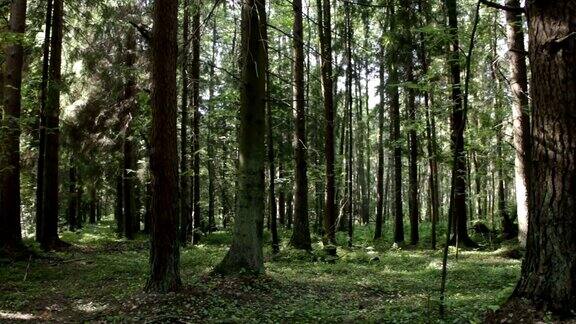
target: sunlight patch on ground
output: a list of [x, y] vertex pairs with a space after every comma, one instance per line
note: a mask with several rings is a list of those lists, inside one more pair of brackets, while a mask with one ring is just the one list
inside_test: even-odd
[[0, 319], [13, 320], [31, 320], [36, 319], [36, 316], [32, 315], [33, 314], [28, 314], [17, 312], [13, 312], [2, 310], [0, 310]]
[[80, 300], [76, 302], [75, 308], [80, 311], [84, 312], [89, 313], [99, 312], [107, 309], [109, 305], [105, 304], [102, 304], [90, 301], [91, 302], [87, 302], [83, 300]]

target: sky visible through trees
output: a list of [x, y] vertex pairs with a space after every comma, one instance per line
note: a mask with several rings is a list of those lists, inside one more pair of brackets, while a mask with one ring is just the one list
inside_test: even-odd
[[542, 1], [498, 0], [267, 0], [87, 0], [0, 0], [0, 321], [197, 322], [512, 322], [561, 321], [576, 318], [576, 152], [576, 0]]

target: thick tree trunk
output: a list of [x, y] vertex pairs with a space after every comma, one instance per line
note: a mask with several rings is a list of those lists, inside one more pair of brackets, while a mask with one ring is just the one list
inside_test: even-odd
[[190, 176], [188, 172], [189, 163], [188, 156], [189, 149], [188, 144], [189, 105], [188, 107], [189, 80], [188, 78], [189, 58], [189, 50], [190, 0], [183, 0], [183, 6], [182, 43], [183, 41], [181, 68], [181, 80], [182, 84], [181, 105], [180, 152], [180, 217], [179, 232], [181, 244], [186, 245], [189, 240], [189, 227], [191, 222], [190, 218], [191, 214], [190, 207]]
[[46, 118], [44, 166], [43, 175], [44, 179], [43, 184], [43, 209], [41, 215], [41, 231], [40, 244], [42, 248], [47, 250], [60, 247], [64, 245], [58, 236], [59, 196], [59, 137], [60, 133], [59, 126], [60, 102], [61, 72], [63, 27], [63, 0], [55, 0], [53, 11], [51, 47], [49, 75], [49, 80], [45, 113]]
[[236, 205], [237, 211], [235, 216], [233, 240], [230, 249], [220, 264], [214, 270], [221, 273], [238, 273], [244, 271], [263, 274], [264, 270], [261, 231], [265, 213], [264, 202], [265, 196], [264, 171], [266, 158], [264, 145], [265, 121], [266, 79], [262, 71], [266, 70], [266, 47], [261, 38], [266, 26], [266, 12], [264, 0], [242, 0], [242, 49], [241, 58], [242, 78], [240, 96], [239, 166], [238, 173], [238, 201]]
[[303, 35], [302, 8], [302, 0], [293, 0], [294, 25], [293, 26], [293, 52], [294, 58], [293, 73], [294, 81], [293, 92], [294, 114], [295, 129], [293, 146], [294, 148], [295, 170], [294, 216], [293, 223], [294, 227], [290, 243], [294, 247], [300, 249], [311, 250], [311, 243], [308, 212], [308, 189], [307, 166], [307, 149], [304, 86], [304, 66]]
[[194, 12], [192, 22], [193, 33], [192, 34], [192, 55], [191, 70], [192, 92], [193, 116], [192, 142], [193, 170], [193, 193], [192, 197], [193, 219], [193, 233], [192, 244], [197, 244], [204, 228], [200, 205], [200, 127], [199, 129], [201, 115], [199, 110], [200, 104], [200, 36], [200, 20], [202, 0], [195, 0]]
[[[0, 253], [5, 252], [9, 253], [14, 250], [22, 248], [21, 219], [20, 172], [20, 138], [21, 130], [20, 126], [21, 106], [22, 69], [24, 60], [24, 51], [22, 42], [18, 41], [6, 47], [6, 60], [5, 81], [0, 82], [1, 91], [0, 100], [0, 107], [4, 110], [0, 112], [0, 214]], [[10, 16], [10, 33], [23, 34], [25, 30], [27, 0], [14, 0], [11, 5]], [[4, 68], [0, 64], [0, 69]]]
[[152, 177], [153, 195], [152, 202], [151, 225], [150, 276], [144, 289], [149, 292], [162, 293], [179, 290], [181, 286], [181, 282], [179, 270], [178, 207], [179, 194], [178, 189], [178, 167], [177, 108], [177, 86], [176, 82], [177, 66], [177, 49], [178, 5], [177, 1], [165, 0], [156, 0], [154, 4], [153, 17], [154, 23], [152, 33], [152, 112], [151, 161], [150, 166]]
[[[528, 194], [527, 189], [529, 169], [530, 143], [530, 124], [527, 75], [526, 57], [525, 50], [522, 14], [506, 11], [507, 28], [508, 56], [510, 63], [510, 85], [513, 98], [513, 138], [515, 150], [515, 181], [518, 227], [518, 238], [522, 246], [526, 246], [526, 241], [528, 229]], [[506, 5], [512, 7], [520, 7], [520, 0], [506, 0]]]
[[317, 0], [318, 18], [318, 24], [321, 47], [321, 62], [322, 88], [324, 103], [325, 129], [325, 146], [324, 150], [326, 163], [325, 175], [326, 183], [326, 195], [323, 225], [325, 235], [324, 242], [335, 244], [336, 217], [335, 180], [335, 169], [334, 171], [335, 157], [334, 126], [334, 107], [332, 71], [332, 55], [331, 12], [330, 0]]
[[529, 191], [529, 219], [526, 257], [523, 264], [521, 278], [513, 296], [526, 298], [537, 306], [563, 315], [572, 316], [576, 313], [576, 193], [576, 116], [573, 111], [576, 104], [576, 16], [576, 5], [573, 0], [555, 1], [556, 2], [532, 1], [526, 3], [529, 20], [529, 48], [532, 75], [531, 96], [533, 105], [532, 120], [531, 168]]

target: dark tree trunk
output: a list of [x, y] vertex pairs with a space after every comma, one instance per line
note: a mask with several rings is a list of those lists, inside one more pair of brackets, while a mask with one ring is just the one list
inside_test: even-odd
[[70, 161], [71, 165], [69, 168], [69, 189], [68, 212], [67, 210], [68, 218], [68, 222], [69, 230], [72, 231], [76, 230], [78, 227], [78, 210], [79, 204], [78, 187], [78, 183], [77, 170], [73, 163], [73, 159], [71, 156]]
[[334, 119], [333, 84], [332, 75], [332, 55], [331, 12], [330, 0], [317, 0], [318, 18], [318, 23], [321, 47], [321, 63], [322, 85], [324, 104], [325, 128], [325, 146], [324, 150], [326, 163], [325, 175], [326, 181], [326, 197], [323, 222], [323, 226], [325, 235], [324, 242], [335, 244], [336, 211], [335, 192], [335, 173], [334, 166], [335, 162]]
[[177, 66], [177, 49], [178, 5], [177, 1], [165, 0], [156, 0], [154, 4], [153, 16], [152, 45], [152, 111], [151, 162], [150, 167], [152, 175], [153, 196], [152, 201], [151, 226], [150, 276], [144, 289], [149, 292], [162, 293], [179, 290], [182, 284], [179, 270], [178, 207], [179, 194], [178, 189], [178, 163], [177, 112], [177, 86], [176, 82]]
[[242, 0], [242, 47], [241, 58], [242, 78], [240, 94], [240, 117], [239, 150], [240, 157], [238, 181], [238, 201], [236, 205], [237, 211], [235, 216], [233, 241], [230, 249], [220, 264], [214, 270], [221, 273], [238, 273], [244, 271], [263, 274], [264, 270], [261, 232], [265, 211], [264, 204], [265, 196], [264, 171], [266, 158], [264, 145], [265, 123], [266, 77], [262, 72], [266, 70], [266, 47], [261, 38], [266, 28], [266, 12], [264, 0]]
[[[526, 241], [528, 229], [528, 196], [527, 189], [529, 169], [530, 143], [530, 110], [528, 96], [527, 71], [522, 14], [506, 11], [508, 51], [508, 56], [510, 63], [510, 85], [513, 98], [513, 127], [515, 154], [515, 181], [518, 227], [518, 238], [522, 246], [526, 246]], [[506, 5], [512, 7], [520, 7], [520, 0], [506, 0]]]
[[[393, 189], [394, 193], [393, 206], [393, 212], [395, 221], [394, 236], [395, 243], [400, 243], [404, 242], [403, 210], [402, 203], [402, 148], [400, 142], [401, 138], [400, 133], [400, 105], [398, 84], [399, 80], [397, 62], [400, 60], [397, 49], [391, 49], [387, 58], [388, 70], [389, 75], [387, 85], [388, 93], [388, 97], [390, 101], [390, 118], [392, 123], [390, 138], [393, 147], [394, 165], [394, 176]], [[394, 8], [391, 8], [390, 29], [392, 33], [397, 33], [396, 28]]]
[[[285, 186], [283, 183], [279, 189], [278, 207], [279, 221], [282, 226], [285, 226], [286, 211]], [[280, 178], [283, 178], [284, 174], [283, 169], [283, 164], [280, 158], [279, 160], [279, 169], [278, 173]]]
[[190, 218], [191, 214], [190, 207], [190, 176], [188, 173], [189, 162], [188, 157], [188, 140], [189, 108], [188, 104], [189, 82], [188, 76], [189, 60], [189, 50], [190, 0], [183, 0], [183, 13], [182, 38], [183, 46], [182, 51], [181, 74], [182, 89], [181, 102], [180, 155], [180, 219], [179, 232], [181, 244], [186, 245], [190, 238], [187, 234], [190, 232], [189, 227], [191, 222]]
[[116, 179], [115, 206], [114, 215], [117, 225], [117, 232], [120, 236], [124, 234], [124, 221], [123, 204], [124, 198], [123, 192], [123, 185], [122, 176], [118, 175]]
[[[411, 125], [409, 133], [409, 145], [410, 149], [409, 154], [409, 207], [411, 235], [411, 244], [416, 245], [419, 241], [419, 218], [418, 179], [418, 153], [419, 147], [416, 126], [417, 121], [416, 116], [415, 89], [409, 88], [407, 89], [408, 101], [408, 112]], [[412, 67], [413, 62], [410, 60], [407, 67], [407, 80], [410, 84], [414, 82]], [[409, 54], [411, 58], [411, 51]]]
[[[90, 192], [89, 213], [89, 223], [92, 224], [96, 224], [96, 219], [97, 199], [97, 192], [96, 188], [92, 186], [89, 190]], [[125, 226], [128, 227], [130, 226]]]
[[463, 106], [463, 98], [461, 88], [461, 83], [460, 52], [458, 34], [457, 5], [455, 0], [448, 0], [447, 3], [449, 33], [451, 38], [449, 56], [449, 62], [451, 74], [451, 80], [452, 94], [451, 139], [453, 155], [452, 186], [451, 205], [451, 212], [450, 217], [454, 217], [453, 226], [453, 232], [454, 236], [452, 241], [461, 243], [467, 246], [477, 246], [468, 235], [467, 226], [468, 215], [467, 214], [467, 188], [466, 184], [467, 172], [466, 154], [464, 144], [464, 133], [466, 122], [465, 114]]
[[192, 54], [191, 71], [192, 93], [193, 117], [192, 141], [193, 173], [193, 193], [192, 197], [193, 219], [193, 231], [192, 244], [197, 244], [204, 228], [203, 223], [200, 206], [200, 127], [199, 129], [201, 115], [199, 110], [200, 104], [200, 27], [200, 20], [202, 0], [195, 0], [194, 12], [192, 22]]
[[[216, 172], [215, 159], [216, 159], [212, 132], [213, 124], [208, 124], [209, 132], [207, 140], [207, 147], [208, 159], [207, 163], [208, 175], [208, 231], [211, 232], [216, 229], [215, 214], [215, 192]], [[213, 104], [214, 92], [214, 81], [215, 69], [213, 63], [210, 67], [209, 96], [208, 100], [210, 107], [210, 113], [214, 113], [215, 105]], [[216, 57], [216, 50], [217, 35], [216, 20], [215, 17], [212, 21], [212, 52], [211, 61], [215, 63]]]
[[55, 0], [53, 10], [52, 31], [49, 76], [49, 81], [47, 93], [47, 98], [45, 110], [46, 122], [45, 129], [45, 148], [43, 178], [43, 208], [40, 219], [41, 232], [40, 243], [41, 247], [46, 250], [63, 246], [63, 242], [59, 239], [58, 234], [59, 196], [59, 136], [60, 132], [59, 127], [60, 101], [61, 73], [62, 49], [63, 25], [63, 0]]
[[385, 96], [385, 73], [384, 50], [383, 42], [380, 51], [380, 65], [379, 69], [380, 85], [379, 91], [380, 99], [380, 103], [378, 106], [378, 155], [377, 178], [377, 197], [376, 214], [374, 240], [381, 239], [382, 233], [384, 208], [384, 114], [386, 97]]
[[293, 195], [291, 190], [288, 194], [286, 201], [286, 216], [287, 218], [286, 223], [286, 227], [287, 229], [291, 229], [292, 227], [293, 213]]
[[348, 247], [352, 247], [354, 217], [353, 212], [353, 192], [352, 188], [353, 180], [353, 172], [352, 168], [353, 162], [353, 115], [352, 108], [353, 104], [352, 91], [352, 79], [353, 75], [352, 54], [352, 37], [353, 33], [352, 28], [352, 24], [350, 15], [350, 5], [347, 1], [344, 5], [345, 6], [346, 26], [346, 46], [347, 66], [346, 70], [347, 120], [348, 132], [347, 159], [346, 157], [347, 169], [346, 173], [347, 181], [347, 197]]
[[151, 219], [152, 215], [151, 206], [152, 208], [153, 187], [151, 182], [150, 182], [146, 184], [145, 203], [144, 202], [145, 207], [144, 220], [144, 233], [147, 234], [151, 233], [151, 227], [152, 223]]
[[44, 164], [45, 160], [46, 128], [46, 108], [48, 93], [49, 65], [50, 55], [50, 43], [52, 28], [53, 0], [47, 0], [47, 7], [45, 21], [45, 30], [43, 48], [42, 75], [40, 90], [39, 129], [38, 157], [36, 181], [37, 182], [36, 195], [36, 241], [40, 242], [43, 235], [43, 223], [44, 197], [44, 178], [45, 168]]
[[[20, 171], [20, 133], [22, 70], [24, 58], [23, 42], [19, 41], [6, 47], [6, 62], [5, 81], [0, 83], [2, 95], [0, 95], [0, 104], [4, 110], [0, 115], [0, 225], [0, 254], [4, 251], [8, 254], [22, 248], [21, 220]], [[10, 14], [10, 33], [25, 34], [27, 0], [14, 0], [11, 5]]]
[[294, 227], [290, 243], [294, 247], [300, 249], [311, 250], [311, 243], [308, 212], [308, 198], [307, 157], [306, 148], [307, 150], [304, 86], [304, 68], [303, 33], [302, 10], [302, 0], [293, 0], [294, 23], [293, 28], [293, 53], [294, 57], [293, 74], [294, 80], [293, 93], [294, 113], [295, 129], [293, 146], [294, 146], [295, 171], [294, 216], [293, 223]]
[[537, 306], [567, 316], [573, 316], [576, 312], [576, 212], [576, 171], [575, 167], [576, 155], [576, 117], [573, 110], [576, 105], [576, 24], [576, 6], [573, 1], [564, 0], [551, 2], [533, 1], [526, 3], [529, 20], [529, 51], [532, 75], [531, 96], [533, 104], [532, 120], [531, 169], [529, 188], [529, 219], [526, 257], [523, 264], [521, 278], [513, 296], [526, 298]]
[[135, 208], [136, 161], [133, 128], [132, 124], [135, 117], [137, 105], [136, 100], [136, 82], [134, 73], [136, 42], [133, 28], [127, 32], [126, 45], [126, 51], [125, 64], [127, 69], [125, 89], [124, 90], [124, 117], [126, 121], [126, 126], [124, 135], [123, 184], [123, 201], [124, 234], [127, 239], [134, 239], [136, 213]]

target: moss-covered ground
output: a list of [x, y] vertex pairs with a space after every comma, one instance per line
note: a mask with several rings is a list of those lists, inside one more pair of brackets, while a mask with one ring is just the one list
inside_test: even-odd
[[[354, 249], [338, 248], [339, 259], [334, 260], [323, 255], [319, 237], [315, 237], [314, 252], [308, 253], [291, 250], [287, 246], [289, 232], [282, 231], [283, 251], [274, 257], [266, 246], [266, 275], [257, 278], [243, 277], [225, 278], [212, 275], [210, 271], [223, 257], [231, 238], [228, 232], [217, 232], [204, 237], [201, 245], [183, 248], [181, 254], [181, 272], [184, 288], [181, 292], [165, 295], [149, 295], [141, 292], [148, 275], [148, 242], [144, 235], [131, 242], [117, 238], [110, 222], [87, 226], [81, 231], [63, 233], [63, 238], [74, 246], [65, 252], [41, 253], [32, 259], [15, 262], [0, 261], [0, 323], [20, 320], [70, 322], [226, 322], [251, 323], [274, 322], [382, 322], [398, 323], [481, 322], [487, 311], [496, 309], [512, 291], [519, 274], [520, 260], [510, 258], [514, 245], [498, 244], [476, 237], [482, 245], [480, 249], [459, 251], [457, 260], [455, 249], [451, 250], [449, 265], [445, 318], [441, 318], [438, 313], [441, 270], [441, 250], [431, 251], [427, 239], [427, 228], [424, 223], [422, 232], [423, 242], [417, 246], [393, 247], [389, 240], [371, 241], [371, 227], [356, 228]], [[344, 233], [339, 233], [342, 245], [346, 245]]]

